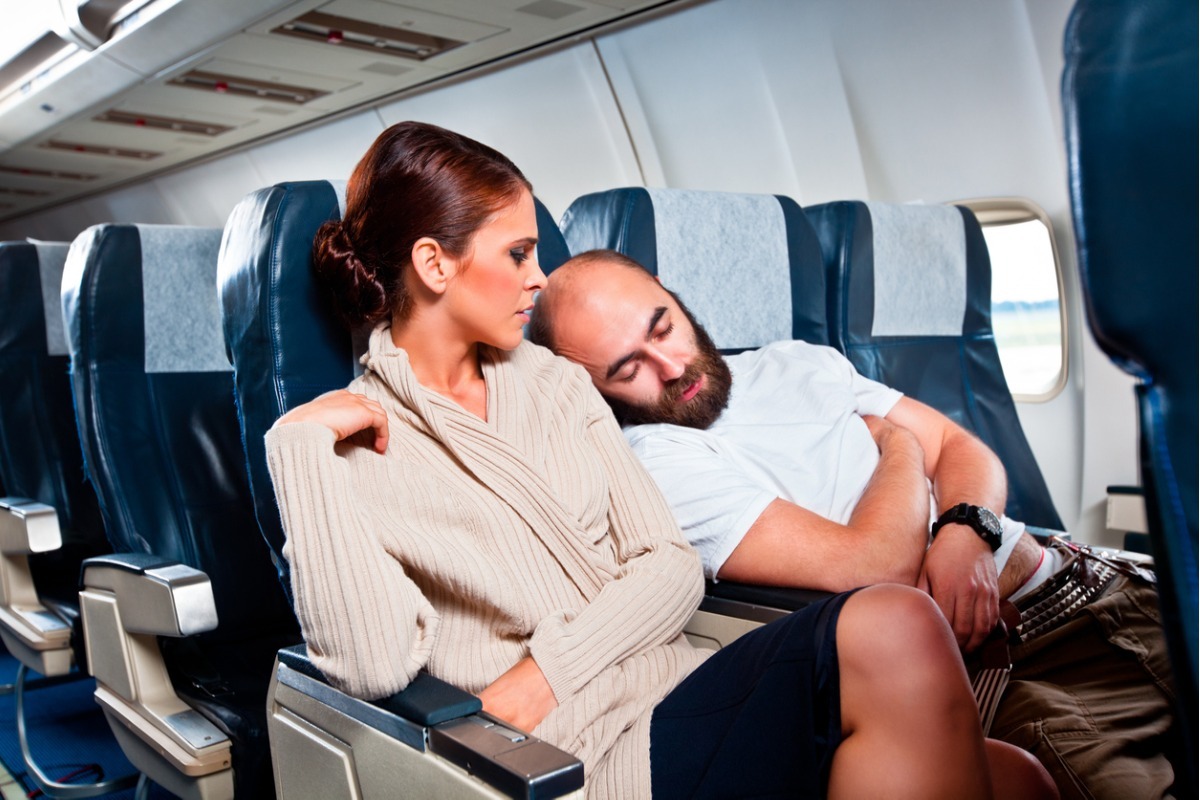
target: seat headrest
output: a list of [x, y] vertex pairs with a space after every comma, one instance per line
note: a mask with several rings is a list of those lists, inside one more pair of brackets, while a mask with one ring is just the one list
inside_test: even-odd
[[784, 196], [633, 187], [585, 195], [573, 202], [562, 218], [563, 232], [572, 254], [599, 248], [616, 250], [636, 260], [682, 298], [723, 351], [746, 349], [785, 339], [799, 339], [822, 344], [827, 342], [824, 275], [817, 238], [797, 203]]
[[63, 269], [69, 244], [28, 240], [19, 242], [0, 242], [0, 301], [3, 305], [3, 320], [0, 324], [0, 348], [9, 349], [19, 347], [24, 352], [63, 357], [68, 352], [63, 326], [59, 294]]

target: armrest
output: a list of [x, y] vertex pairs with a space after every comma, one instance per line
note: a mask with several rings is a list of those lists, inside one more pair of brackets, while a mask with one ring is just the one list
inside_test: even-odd
[[215, 629], [218, 623], [215, 603], [209, 578], [201, 571], [151, 554], [135, 553], [120, 553], [91, 558], [83, 561], [81, 582], [85, 589], [97, 589], [112, 592], [117, 600], [122, 625], [129, 633], [176, 637], [183, 637]]
[[553, 798], [578, 790], [585, 784], [583, 762], [549, 744], [510, 727], [482, 712], [480, 699], [423, 671], [404, 691], [374, 702], [356, 699], [330, 686], [320, 671], [311, 663], [302, 644], [279, 651], [276, 681], [330, 707], [335, 711], [424, 753], [427, 749], [514, 798]]
[[1026, 530], [1038, 543], [1044, 546], [1048, 544], [1050, 537], [1057, 537], [1064, 540], [1070, 541], [1072, 537], [1068, 532], [1053, 529], [1027, 525]]
[[53, 507], [27, 498], [5, 497], [0, 499], [0, 552], [7, 554], [29, 554], [57, 550], [63, 545], [56, 511]]
[[827, 597], [832, 593], [816, 590], [746, 584], [730, 581], [711, 581], [706, 581], [705, 595], [700, 609], [727, 616], [735, 616], [759, 622], [768, 622], [785, 614], [802, 608], [820, 599]]

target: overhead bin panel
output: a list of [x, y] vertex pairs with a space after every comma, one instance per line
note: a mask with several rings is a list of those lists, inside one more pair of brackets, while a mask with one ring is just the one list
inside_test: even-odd
[[7, 147], [20, 143], [36, 133], [67, 120], [80, 109], [95, 103], [97, 98], [106, 97], [137, 83], [142, 78], [139, 74], [101, 54], [78, 51], [43, 74], [0, 102], [0, 145]]

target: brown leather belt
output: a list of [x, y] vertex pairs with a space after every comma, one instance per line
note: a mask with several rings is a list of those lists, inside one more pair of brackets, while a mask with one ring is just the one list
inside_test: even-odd
[[1010, 638], [1023, 642], [1052, 630], [1067, 620], [1077, 611], [1102, 595], [1119, 574], [1151, 584], [1156, 583], [1156, 577], [1151, 570], [1131, 560], [1099, 552], [1087, 546], [1051, 536], [1047, 547], [1061, 551], [1065, 557], [1063, 568], [1032, 592], [1014, 603], [1022, 619], [1014, 630], [1010, 629]]

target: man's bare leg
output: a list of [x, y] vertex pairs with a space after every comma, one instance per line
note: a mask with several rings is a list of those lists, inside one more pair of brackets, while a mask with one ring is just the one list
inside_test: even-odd
[[[985, 743], [969, 681], [952, 633], [931, 597], [908, 587], [884, 585], [864, 588], [848, 600], [839, 617], [837, 635], [843, 739], [834, 756], [829, 785], [830, 798], [890, 797], [929, 800], [936, 798], [1050, 797], [1054, 794], [1014, 794], [1040, 785], [1036, 774], [1045, 772], [1035, 761]], [[989, 766], [989, 755], [997, 761], [997, 768], [1015, 772], [994, 787]]]

